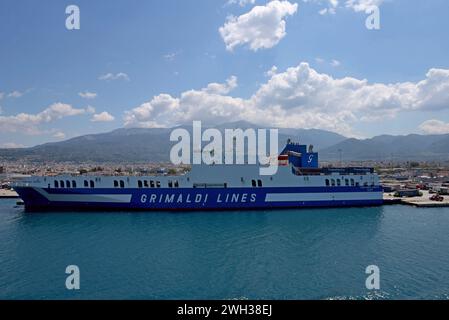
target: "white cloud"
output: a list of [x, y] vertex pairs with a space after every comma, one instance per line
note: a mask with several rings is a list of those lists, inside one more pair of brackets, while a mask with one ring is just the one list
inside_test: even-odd
[[24, 94], [24, 92], [21, 92], [16, 90], [8, 94], [8, 98], [19, 98], [23, 96]]
[[237, 77], [233, 76], [232, 76], [228, 79], [227, 79], [226, 83], [211, 83], [205, 88], [201, 90], [203, 91], [210, 94], [227, 94], [237, 87]]
[[329, 61], [326, 61], [325, 59], [318, 57], [314, 60], [319, 64], [328, 64], [333, 67], [338, 67], [342, 64], [341, 63], [339, 60], [333, 59]]
[[339, 67], [341, 64], [341, 62], [337, 60], [333, 59], [330, 64], [331, 64], [331, 66], [335, 67]]
[[179, 99], [176, 99], [167, 94], [161, 94], [156, 96], [149, 102], [145, 103], [138, 107], [130, 111], [125, 111], [124, 121], [126, 127], [158, 127], [171, 126], [180, 115], [174, 115], [170, 116], [170, 112], [175, 112], [179, 107]]
[[399, 113], [420, 110], [434, 110], [449, 108], [449, 70], [439, 69], [431, 69], [423, 80], [418, 82], [385, 83], [370, 83], [366, 80], [348, 77], [336, 78], [326, 74], [317, 72], [306, 63], [301, 63], [296, 67], [292, 67], [283, 72], [276, 73], [249, 98], [245, 99], [230, 96], [226, 90], [216, 91], [205, 89], [185, 91], [178, 98], [167, 94], [161, 94], [140, 106], [125, 113], [124, 119], [126, 127], [170, 127], [199, 119], [212, 125], [231, 121], [244, 120], [267, 126], [326, 129], [352, 136], [357, 135], [353, 131], [353, 124], [357, 122], [379, 121], [396, 117]]
[[0, 144], [0, 148], [7, 149], [11, 149], [24, 148], [25, 146], [21, 144], [19, 144], [12, 142], [7, 142], [9, 143], [5, 143], [1, 145]]
[[276, 0], [270, 2], [264, 6], [256, 6], [249, 12], [238, 17], [230, 16], [224, 25], [219, 28], [219, 32], [225, 43], [227, 50], [231, 51], [236, 47], [240, 45], [249, 45], [249, 48], [254, 51], [271, 48], [278, 44], [282, 38], [286, 37], [286, 24], [285, 17], [297, 13], [298, 4], [293, 4], [288, 1], [280, 1]]
[[449, 134], [449, 121], [448, 123], [438, 120], [427, 120], [420, 125], [419, 128], [421, 131], [427, 134]]
[[125, 112], [124, 121], [126, 127], [169, 127], [173, 125], [190, 121], [193, 119], [201, 119], [208, 122], [217, 123], [216, 121], [225, 120], [238, 116], [238, 112], [243, 112], [244, 99], [235, 98], [225, 95], [237, 86], [237, 77], [231, 77], [223, 84], [214, 83], [210, 84], [205, 88], [198, 90], [191, 90], [182, 93], [180, 98], [175, 98], [167, 94], [161, 94], [155, 97], [151, 100], [132, 110]]
[[55, 138], [61, 140], [66, 138], [66, 136], [64, 132], [59, 131], [53, 134], [54, 139]]
[[62, 103], [55, 103], [38, 114], [32, 114], [22, 113], [12, 116], [0, 116], [0, 132], [22, 132], [28, 134], [36, 134], [40, 132], [38, 125], [45, 123], [49, 123], [62, 118], [80, 115], [87, 113], [87, 109], [78, 109], [74, 108], [70, 105]]
[[100, 76], [98, 79], [104, 81], [110, 81], [119, 80], [130, 81], [130, 80], [129, 76], [126, 73], [120, 72], [115, 74], [111, 73], [108, 73]]
[[92, 119], [90, 120], [93, 122], [110, 122], [115, 120], [115, 119], [112, 115], [107, 112], [103, 112], [98, 114], [93, 115]]
[[237, 4], [242, 7], [243, 7], [249, 4], [253, 5], [256, 1], [257, 0], [228, 0], [227, 5]]
[[[323, 15], [330, 14], [336, 14], [337, 9], [344, 7], [352, 10], [355, 12], [364, 12], [371, 7], [374, 6], [380, 7], [386, 0], [347, 0], [343, 1], [335, 0], [303, 0], [303, 2], [308, 3], [308, 2], [320, 4], [326, 3], [326, 7], [319, 10], [319, 14]], [[344, 2], [344, 4], [341, 3]]]
[[97, 93], [94, 93], [87, 91], [83, 92], [80, 92], [78, 95], [83, 98], [86, 99], [95, 99], [97, 97]]
[[277, 72], [278, 70], [277, 66], [272, 66], [272, 68], [266, 72], [265, 71], [265, 76], [270, 77], [270, 78], [274, 76]]
[[181, 51], [177, 51], [179, 52], [168, 53], [163, 56], [164, 59], [168, 61], [174, 61], [178, 55], [179, 56], [181, 53]]
[[385, 0], [347, 0], [345, 4], [346, 8], [350, 8], [356, 12], [364, 12], [368, 9], [374, 6], [378, 6], [377, 7], [381, 6], [384, 1]]
[[[339, 4], [339, 1], [337, 0], [328, 0], [326, 1], [328, 5], [327, 7], [320, 10], [319, 13], [321, 15], [331, 14], [335, 14]], [[318, 3], [324, 2], [321, 0], [304, 0], [304, 2], [310, 2], [308, 1], [316, 2], [320, 2]]]

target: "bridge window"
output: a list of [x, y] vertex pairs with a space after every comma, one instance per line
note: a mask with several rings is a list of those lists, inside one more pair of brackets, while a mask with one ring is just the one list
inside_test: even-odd
[[73, 188], [77, 188], [77, 185], [75, 180], [72, 181], [72, 186]]
[[90, 180], [90, 188], [95, 188], [95, 184], [93, 180]]
[[330, 180], [328, 179], [325, 180], [326, 186], [330, 186]]
[[153, 180], [150, 181], [150, 186], [151, 188], [155, 188], [155, 184]]
[[345, 186], [349, 186], [349, 179], [345, 179]]
[[143, 186], [142, 181], [140, 180], [138, 180], [138, 188], [142, 188]]
[[179, 188], [179, 182], [176, 180], [174, 183], [174, 187], [177, 188]]
[[332, 179], [331, 182], [332, 186], [335, 186], [336, 184], [335, 179]]
[[114, 187], [117, 188], [118, 188], [119, 185], [117, 180], [114, 180]]
[[173, 185], [172, 181], [169, 181], [168, 183], [168, 187], [171, 188], [173, 187]]
[[354, 179], [351, 179], [350, 182], [351, 182], [351, 186], [354, 186], [355, 184], [355, 183]]
[[61, 180], [60, 183], [61, 188], [64, 188], [65, 186], [64, 181]]
[[365, 182], [364, 185], [364, 187], [368, 187], [368, 182]]
[[161, 188], [161, 183], [162, 182], [158, 181], [156, 183], [157, 188]]
[[356, 187], [359, 187], [360, 185], [358, 181], [356, 184]]
[[262, 182], [263, 181], [259, 180], [256, 182], [258, 183], [258, 187], [262, 187]]
[[147, 180], [144, 180], [144, 184], [145, 188], [148, 188], [149, 187], [148, 182]]
[[123, 180], [120, 180], [120, 188], [124, 188], [125, 187], [124, 182]]
[[70, 180], [69, 182], [67, 179], [66, 184], [67, 188], [70, 188], [71, 186]]
[[337, 179], [337, 186], [341, 186], [341, 180], [339, 179]]
[[252, 180], [252, 187], [256, 187], [257, 185], [256, 186], [256, 181], [254, 180]]
[[84, 186], [86, 189], [89, 185], [88, 186], [88, 181], [86, 180], [84, 180]]
[[54, 186], [55, 188], [59, 188], [59, 183], [56, 179], [54, 182]]

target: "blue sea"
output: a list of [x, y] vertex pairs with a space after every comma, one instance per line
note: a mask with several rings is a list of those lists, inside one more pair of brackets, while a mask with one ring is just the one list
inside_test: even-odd
[[[422, 209], [400, 205], [371, 208], [264, 211], [169, 213], [94, 212], [90, 213], [25, 213], [15, 200], [0, 200], [0, 299], [449, 299], [449, 208]], [[70, 291], [65, 288], [67, 265], [77, 265], [80, 271], [80, 290]], [[366, 267], [374, 264], [380, 268], [380, 290], [369, 291], [366, 287]]]

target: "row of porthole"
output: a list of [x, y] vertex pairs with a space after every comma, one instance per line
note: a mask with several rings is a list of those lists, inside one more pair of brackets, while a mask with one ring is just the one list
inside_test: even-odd
[[[146, 180], [138, 180], [138, 188], [161, 188], [161, 183], [160, 181]], [[176, 180], [172, 181], [171, 179], [169, 182], [168, 180], [168, 187], [171, 188], [179, 188], [179, 182]]]
[[116, 188], [121, 187], [119, 188], [124, 188], [125, 186], [125, 184], [123, 180], [117, 181], [119, 180], [114, 180], [114, 187]]
[[[69, 181], [71, 180], [54, 180], [54, 188], [77, 188], [77, 184], [75, 180]], [[138, 188], [161, 188], [161, 182], [157, 181], [149, 180], [151, 181], [143, 180], [138, 180]], [[84, 188], [95, 188], [95, 182], [92, 180], [84, 180]], [[122, 180], [114, 180], [114, 188], [125, 188], [125, 182]], [[179, 188], [179, 182], [177, 181], [168, 181], [168, 188]]]
[[138, 180], [138, 188], [161, 188], [161, 183], [160, 181], [156, 181], [150, 180], [151, 181], [145, 180]]
[[[340, 179], [327, 179], [325, 180], [326, 186], [341, 186], [342, 184], [342, 180]], [[354, 179], [345, 179], [344, 182], [345, 182], [345, 186], [360, 186], [360, 183], [355, 181]], [[364, 182], [366, 183], [362, 184], [366, 187], [368, 187], [368, 182]], [[374, 183], [372, 183], [372, 186], [374, 186]]]
[[[160, 188], [161, 186], [161, 185], [160, 181], [156, 181], [150, 180], [152, 181], [144, 180], [138, 180], [138, 188]], [[122, 180], [114, 180], [113, 185], [114, 183], [114, 188], [125, 188], [125, 182]]]
[[262, 180], [252, 180], [252, 187], [262, 187], [263, 185]]
[[[77, 188], [77, 184], [75, 180], [69, 181], [71, 180], [65, 180], [67, 181], [61, 180], [54, 180], [54, 188]], [[95, 183], [93, 180], [87, 181], [89, 180], [84, 180], [84, 187], [87, 188], [93, 188], [95, 187]]]

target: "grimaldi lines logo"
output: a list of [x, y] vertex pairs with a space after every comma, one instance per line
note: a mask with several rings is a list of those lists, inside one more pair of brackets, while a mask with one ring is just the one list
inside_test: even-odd
[[207, 192], [185, 193], [179, 192], [177, 193], [163, 193], [146, 195], [148, 194], [142, 194], [140, 198], [141, 203], [150, 205], [153, 204], [202, 204], [204, 205], [209, 203], [218, 204], [233, 204], [238, 203], [242, 204], [249, 203], [257, 203], [257, 193], [226, 192], [222, 192], [215, 194], [210, 194]]
[[176, 165], [185, 164], [204, 165], [241, 165], [246, 164], [253, 165], [260, 164], [259, 173], [262, 176], [276, 175], [278, 168], [278, 161], [277, 157], [278, 149], [278, 129], [256, 129], [252, 128], [244, 129], [224, 129], [224, 134], [216, 128], [208, 128], [203, 131], [201, 121], [193, 121], [192, 130], [192, 135], [187, 129], [181, 128], [177, 128], [172, 131], [170, 137], [170, 142], [178, 142], [171, 148], [170, 155], [170, 161]]

